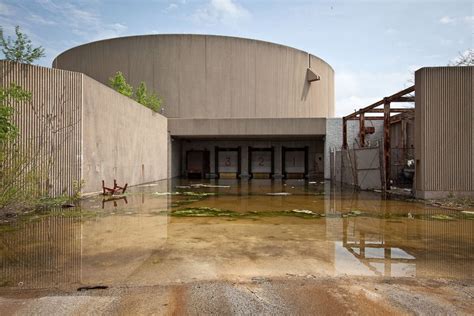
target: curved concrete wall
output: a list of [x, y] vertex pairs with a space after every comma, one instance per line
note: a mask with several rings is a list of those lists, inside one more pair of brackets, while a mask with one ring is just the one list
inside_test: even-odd
[[[164, 115], [173, 118], [267, 118], [330, 117], [334, 116], [334, 71], [328, 64], [319, 58], [297, 49], [261, 41], [229, 37], [201, 35], [151, 35], [119, 38], [90, 43], [68, 50], [57, 57], [53, 63], [53, 67], [81, 72], [107, 85], [108, 78], [120, 70], [134, 87], [141, 81], [145, 81], [149, 88], [159, 93], [164, 100]], [[308, 66], [320, 76], [321, 80], [308, 83], [306, 76]]]

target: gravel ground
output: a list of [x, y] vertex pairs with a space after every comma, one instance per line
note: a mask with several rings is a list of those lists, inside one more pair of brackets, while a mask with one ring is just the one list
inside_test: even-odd
[[473, 282], [462, 281], [391, 278], [370, 278], [342, 277], [334, 278], [311, 276], [273, 279], [255, 278], [245, 282], [217, 281], [204, 281], [174, 284], [163, 286], [118, 286], [103, 290], [93, 290], [81, 292], [74, 291], [34, 290], [11, 290], [3, 289], [0, 293], [0, 309], [2, 315], [75, 315], [100, 314], [181, 315], [374, 315], [395, 315], [404, 314], [427, 315], [474, 315], [474, 287]]

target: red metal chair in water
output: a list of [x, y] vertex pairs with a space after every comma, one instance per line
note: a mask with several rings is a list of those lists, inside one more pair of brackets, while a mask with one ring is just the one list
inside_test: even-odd
[[123, 187], [118, 185], [116, 179], [114, 179], [114, 186], [115, 187], [111, 188], [105, 186], [105, 182], [103, 179], [102, 181], [103, 195], [108, 195], [108, 194], [112, 195], [119, 194], [124, 194], [127, 188], [128, 184], [127, 182]]

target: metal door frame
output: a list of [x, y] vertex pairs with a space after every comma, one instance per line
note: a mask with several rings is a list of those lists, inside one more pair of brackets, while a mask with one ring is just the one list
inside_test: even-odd
[[215, 173], [217, 178], [221, 177], [220, 176], [219, 171], [219, 165], [218, 161], [219, 157], [219, 152], [234, 151], [238, 152], [237, 153], [237, 178], [240, 178], [241, 172], [241, 148], [240, 146], [234, 147], [221, 147], [215, 146]]
[[309, 161], [309, 146], [294, 148], [282, 146], [282, 174], [283, 178], [287, 179], [286, 165], [285, 160], [286, 162], [286, 152], [299, 151], [303, 151], [304, 153], [304, 175], [305, 179], [308, 176], [309, 172], [308, 159]]
[[[188, 177], [188, 162], [189, 156], [188, 158], [189, 152], [202, 152], [203, 154], [203, 162], [201, 173], [201, 178], [204, 179], [205, 177], [206, 172], [210, 173], [210, 159], [209, 161], [210, 151], [207, 149], [191, 149], [186, 151], [185, 165], [186, 177]], [[204, 155], [206, 155], [206, 152], [208, 156], [207, 161], [208, 166], [205, 167], [206, 160]]]
[[264, 152], [268, 151], [271, 152], [271, 167], [270, 178], [273, 178], [274, 174], [275, 163], [274, 146], [270, 147], [263, 148], [259, 147], [253, 147], [249, 146], [248, 149], [248, 169], [249, 179], [253, 179], [252, 166], [252, 156], [253, 152], [263, 151]]

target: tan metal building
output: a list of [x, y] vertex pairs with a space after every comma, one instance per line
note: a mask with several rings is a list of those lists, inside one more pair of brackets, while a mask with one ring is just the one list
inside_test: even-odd
[[474, 67], [430, 67], [418, 69], [415, 74], [416, 103], [415, 110], [415, 192], [418, 198], [441, 198], [449, 195], [474, 196], [474, 87], [473, 82]]
[[281, 45], [255, 40], [231, 37], [203, 35], [150, 35], [110, 39], [82, 45], [60, 54], [53, 62], [53, 67], [83, 73], [105, 84], [117, 71], [121, 71], [134, 87], [144, 80], [150, 90], [157, 92], [164, 100], [163, 115], [168, 118], [168, 130], [171, 137], [170, 160], [170, 176], [182, 175], [246, 177], [258, 176], [267, 177], [324, 177], [324, 139], [326, 132], [326, 118], [334, 116], [334, 71], [325, 61], [304, 51]]

